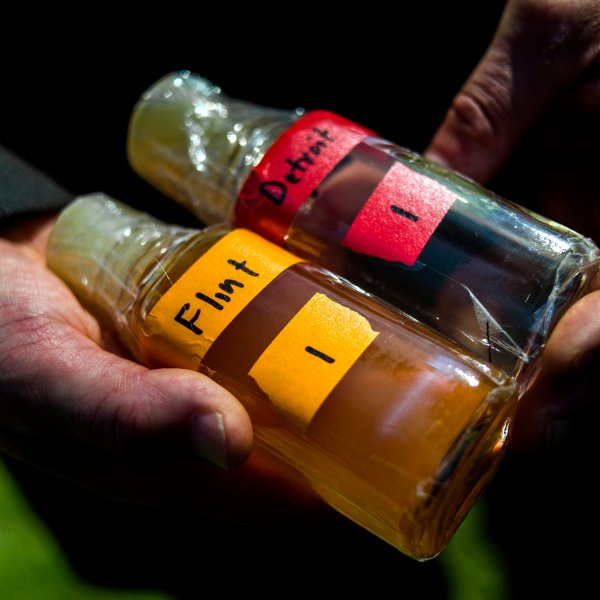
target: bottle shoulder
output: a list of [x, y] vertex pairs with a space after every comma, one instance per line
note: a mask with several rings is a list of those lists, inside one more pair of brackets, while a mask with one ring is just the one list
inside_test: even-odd
[[162, 248], [158, 256], [154, 256], [154, 260], [148, 265], [148, 269], [142, 276], [139, 282], [140, 289], [136, 299], [136, 312], [140, 318], [144, 319], [153, 306], [162, 298], [190, 268], [196, 262], [213, 246], [229, 232], [228, 228], [220, 227], [210, 227], [202, 231], [194, 232], [188, 237], [177, 241], [169, 246]]

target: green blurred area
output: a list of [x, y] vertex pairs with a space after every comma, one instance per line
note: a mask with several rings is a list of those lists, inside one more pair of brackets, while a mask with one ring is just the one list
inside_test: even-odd
[[[95, 585], [81, 579], [72, 568], [52, 533], [31, 507], [7, 467], [0, 460], [0, 593], [2, 598], [30, 600], [54, 598], [68, 599], [167, 600], [174, 596], [151, 590], [122, 590]], [[485, 535], [485, 505], [480, 502], [471, 512], [446, 550], [437, 558], [447, 581], [447, 598], [454, 600], [474, 600], [482, 597], [488, 600], [507, 598], [506, 573], [498, 551]], [[414, 570], [423, 569], [421, 564], [413, 563]]]
[[446, 549], [437, 559], [441, 561], [448, 583], [448, 597], [453, 600], [504, 600], [509, 597], [507, 566], [503, 563], [500, 551], [491, 540], [486, 531], [485, 499], [481, 499], [473, 508]]
[[92, 585], [81, 580], [71, 568], [49, 530], [29, 506], [5, 465], [0, 460], [0, 597], [16, 600], [46, 600], [50, 598], [103, 600], [104, 599], [127, 600], [167, 600], [172, 597], [161, 593], [147, 591], [115, 590]]

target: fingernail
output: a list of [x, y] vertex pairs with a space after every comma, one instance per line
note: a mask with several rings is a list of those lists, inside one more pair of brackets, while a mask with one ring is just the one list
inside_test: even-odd
[[224, 427], [222, 415], [216, 412], [210, 413], [199, 413], [192, 420], [190, 433], [192, 448], [198, 455], [216, 465], [223, 468], [228, 468], [228, 457], [226, 435]]
[[434, 150], [427, 150], [424, 154], [424, 158], [430, 162], [435, 164], [444, 168], [451, 169], [452, 167], [447, 158], [443, 155]]

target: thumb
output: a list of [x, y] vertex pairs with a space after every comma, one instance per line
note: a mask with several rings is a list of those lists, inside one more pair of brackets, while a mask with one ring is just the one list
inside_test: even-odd
[[230, 393], [202, 374], [184, 369], [149, 369], [102, 348], [101, 344], [107, 344], [97, 320], [84, 310], [69, 289], [38, 260], [31, 260], [32, 250], [0, 239], [0, 431], [27, 445], [37, 435], [43, 444], [45, 438], [87, 444], [108, 453], [133, 458], [167, 458], [170, 454], [180, 458], [196, 454], [224, 468], [242, 462], [250, 452], [252, 444], [252, 427], [245, 409]]
[[[202, 374], [190, 370], [169, 368], [151, 370], [101, 349], [90, 339], [73, 329], [60, 327], [45, 335], [41, 330], [27, 346], [27, 352], [38, 357], [36, 361], [20, 361], [13, 353], [14, 366], [12, 423], [31, 422], [35, 414], [34, 433], [65, 436], [118, 455], [146, 458], [165, 458], [170, 455], [181, 456], [196, 454], [221, 467], [228, 467], [242, 462], [249, 454], [252, 444], [252, 427], [245, 409], [230, 393]], [[24, 400], [22, 382], [35, 382], [35, 386], [28, 385]]]
[[507, 5], [492, 43], [481, 61], [457, 95], [425, 153], [427, 158], [480, 181], [488, 180], [500, 167], [524, 132], [531, 126], [556, 96], [573, 82], [593, 60], [595, 23], [584, 10], [589, 1], [557, 2], [553, 0], [510, 0]]
[[584, 414], [595, 397], [598, 384], [598, 361], [600, 354], [600, 290], [586, 295], [571, 307], [559, 321], [549, 340], [543, 356], [541, 370], [532, 387], [519, 402], [510, 442], [514, 449], [523, 452], [541, 448], [546, 444], [553, 442], [557, 432], [563, 429], [580, 415]]

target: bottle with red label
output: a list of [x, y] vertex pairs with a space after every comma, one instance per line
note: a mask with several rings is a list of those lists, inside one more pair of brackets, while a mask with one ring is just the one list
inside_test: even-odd
[[382, 298], [477, 355], [518, 378], [522, 393], [531, 381], [547, 337], [566, 308], [588, 291], [598, 265], [598, 250], [593, 242], [569, 229], [501, 199], [466, 178], [425, 161], [422, 157], [377, 136], [373, 131], [327, 111], [279, 111], [228, 98], [212, 83], [186, 72], [168, 75], [145, 93], [135, 109], [130, 126], [128, 154], [135, 170], [165, 193], [179, 201], [205, 222], [224, 222], [254, 230], [265, 237], [348, 278], [364, 290]]
[[169, 366], [198, 370], [230, 390], [244, 404], [253, 422], [256, 442], [283, 459], [303, 475], [308, 487], [337, 510], [407, 554], [422, 560], [439, 553], [493, 474], [501, 456], [516, 403], [515, 383], [506, 374], [473, 357], [412, 319], [357, 291], [354, 286], [247, 230], [218, 227], [202, 231], [169, 226], [100, 194], [78, 199], [60, 214], [47, 247], [48, 264], [90, 309], [113, 326], [125, 345], [139, 361], [152, 367]]

